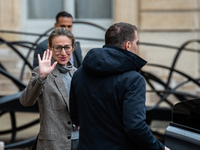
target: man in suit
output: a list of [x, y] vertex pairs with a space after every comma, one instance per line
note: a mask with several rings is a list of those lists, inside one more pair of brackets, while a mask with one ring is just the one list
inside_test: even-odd
[[[71, 31], [72, 33], [73, 23], [73, 19], [72, 15], [67, 12], [63, 11], [61, 12], [59, 12], [56, 16], [56, 23], [54, 24], [54, 28], [63, 27]], [[47, 49], [48, 41], [48, 39], [45, 40], [38, 44], [34, 53], [33, 65], [33, 69], [34, 68], [38, 66], [38, 54], [40, 54], [41, 58], [42, 58], [44, 51], [48, 50]], [[70, 60], [74, 66], [74, 67], [79, 68], [82, 62], [82, 55], [81, 51], [80, 44], [79, 42], [76, 42], [76, 49], [72, 54]]]

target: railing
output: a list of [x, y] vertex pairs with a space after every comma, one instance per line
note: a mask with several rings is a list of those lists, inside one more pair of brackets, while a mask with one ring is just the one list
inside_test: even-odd
[[[181, 56], [182, 51], [187, 51], [196, 53], [200, 53], [200, 50], [186, 48], [189, 44], [194, 43], [200, 43], [200, 40], [191, 40], [185, 42], [179, 47], [174, 46], [157, 44], [140, 42], [139, 45], [143, 45], [152, 47], [169, 48], [177, 51], [170, 67], [158, 64], [147, 64], [147, 66], [155, 67], [161, 69], [168, 70], [169, 74], [165, 82], [160, 78], [156, 75], [151, 72], [141, 70], [141, 74], [143, 75], [146, 80], [146, 83], [150, 89], [146, 91], [150, 93], [155, 93], [159, 98], [158, 102], [154, 105], [150, 107], [146, 107], [147, 113], [147, 118], [146, 123], [150, 124], [152, 120], [162, 120], [171, 121], [171, 108], [173, 107], [173, 103], [170, 100], [169, 96], [172, 95], [179, 101], [187, 100], [195, 98], [200, 98], [198, 95], [192, 94], [188, 92], [182, 92], [178, 91], [184, 84], [192, 83], [200, 88], [200, 78], [194, 78], [185, 73], [180, 70], [175, 69], [175, 66]], [[30, 147], [35, 139], [35, 137], [22, 141], [15, 143], [16, 137], [17, 132], [26, 128], [28, 128], [38, 123], [39, 119], [30, 122], [19, 127], [16, 126], [16, 119], [15, 112], [38, 112], [38, 108], [37, 104], [31, 107], [23, 107], [19, 102], [19, 97], [22, 91], [26, 86], [26, 85], [23, 81], [24, 74], [26, 65], [30, 70], [34, 69], [28, 60], [32, 51], [34, 51], [37, 45], [41, 38], [48, 36], [48, 33], [54, 28], [51, 28], [42, 34], [38, 34], [21, 32], [16, 32], [10, 31], [0, 30], [0, 33], [17, 34], [29, 35], [38, 37], [35, 42], [23, 41], [7, 41], [0, 37], [0, 45], [6, 45], [15, 53], [16, 53], [23, 62], [24, 63], [20, 71], [20, 75], [19, 79], [18, 79], [8, 72], [6, 68], [3, 64], [3, 62], [0, 62], [0, 73], [8, 79], [12, 81], [15, 86], [17, 86], [19, 91], [15, 94], [11, 95], [0, 95], [0, 117], [5, 114], [9, 112], [11, 119], [11, 124], [12, 128], [10, 130], [2, 131], [0, 129], [0, 135], [11, 133], [12, 135], [10, 142], [5, 145], [5, 149], [10, 149], [26, 147]], [[187, 79], [187, 80], [180, 83], [174, 87], [170, 87], [170, 82], [172, 81], [172, 77], [173, 73], [176, 73]], [[98, 25], [92, 23], [86, 22], [74, 22], [74, 24], [84, 24], [95, 27], [105, 32], [106, 29]], [[76, 37], [76, 39], [91, 41], [104, 41], [103, 39]], [[19, 48], [26, 48], [28, 51], [26, 56], [22, 55]], [[165, 103], [171, 107], [167, 107], [169, 108], [160, 107], [161, 103]], [[155, 84], [161, 86], [164, 90], [157, 89]], [[164, 136], [156, 132], [152, 132], [159, 136], [163, 137]]]
[[[174, 105], [170, 97], [172, 94], [175, 99], [176, 97], [176, 101], [182, 101], [194, 99], [199, 99], [200, 101], [200, 96], [196, 94], [192, 94], [188, 91], [187, 93], [186, 91], [182, 92], [177, 90], [181, 89], [184, 85], [188, 84], [192, 84], [197, 87], [200, 87], [200, 78], [195, 78], [187, 74], [180, 70], [175, 69], [175, 65], [177, 64], [182, 52], [185, 51], [195, 53], [200, 53], [200, 50], [196, 49], [187, 48], [185, 47], [192, 43], [196, 43], [200, 44], [200, 40], [190, 40], [183, 43], [180, 47], [176, 47], [167, 45], [154, 44], [150, 43], [139, 43], [142, 45], [146, 45], [156, 47], [169, 48], [177, 51], [173, 59], [172, 64], [170, 67], [158, 64], [154, 64], [150, 63], [146, 65], [149, 66], [154, 67], [157, 69], [161, 69], [169, 71], [169, 76], [168, 74], [167, 79], [164, 80], [160, 78], [156, 75], [150, 72], [144, 71], [142, 69], [141, 73], [145, 78], [146, 79], [146, 83], [150, 89], [146, 91], [148, 92], [146, 93], [152, 93], [156, 94], [158, 98], [158, 102], [157, 102], [152, 106], [146, 107], [146, 113], [147, 117], [146, 122], [150, 125], [151, 121], [154, 120], [171, 121], [172, 117], [172, 109]], [[174, 73], [178, 74], [183, 78], [185, 79], [174, 87], [171, 87], [170, 84], [172, 80], [172, 76]], [[154, 134], [160, 137], [160, 139], [164, 139], [164, 135], [157, 132], [152, 131]], [[170, 107], [161, 107], [162, 102], [168, 105]], [[158, 87], [162, 87], [163, 90], [157, 89], [155, 85], [161, 85]], [[169, 64], [171, 63], [170, 61]]]

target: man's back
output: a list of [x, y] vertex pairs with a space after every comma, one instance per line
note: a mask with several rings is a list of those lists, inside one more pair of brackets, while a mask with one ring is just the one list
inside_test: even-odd
[[[106, 77], [101, 77], [97, 79], [93, 78], [84, 71], [82, 67], [77, 72], [78, 75], [75, 77], [76, 90], [75, 93], [77, 97], [79, 107], [80, 123], [81, 128], [80, 133], [80, 149], [96, 149], [94, 150], [103, 149], [119, 149], [123, 148], [126, 150], [133, 149], [134, 145], [131, 141], [124, 129], [123, 110], [123, 100], [126, 88], [123, 85], [129, 82], [128, 80], [131, 72], [136, 77], [134, 71]], [[84, 85], [84, 88], [80, 88]], [[77, 93], [76, 91], [82, 91]], [[130, 113], [126, 115], [131, 115]]]
[[84, 59], [83, 66], [76, 71], [72, 79], [70, 98], [70, 108], [72, 121], [76, 124], [80, 124], [80, 139], [79, 148], [82, 150], [93, 150], [93, 149], [97, 150], [108, 149], [113, 150], [118, 149], [129, 150], [129, 149], [138, 150], [140, 146], [146, 149], [157, 149], [161, 147], [160, 143], [152, 135], [145, 121], [146, 117], [145, 104], [145, 80], [137, 71], [147, 62], [136, 55], [122, 49], [110, 46], [104, 46], [104, 48], [90, 50]]

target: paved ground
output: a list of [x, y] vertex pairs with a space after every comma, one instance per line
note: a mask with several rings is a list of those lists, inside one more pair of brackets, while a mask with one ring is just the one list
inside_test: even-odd
[[[37, 134], [39, 130], [39, 124], [38, 124], [34, 126], [19, 132], [18, 134], [17, 132], [16, 140], [18, 141], [27, 139], [32, 137], [36, 135], [38, 135]], [[24, 124], [34, 120], [38, 118], [39, 118], [39, 114], [35, 113], [16, 113], [17, 123], [17, 125], [18, 127]], [[169, 123], [170, 122], [164, 122], [154, 121], [151, 125], [150, 127], [152, 131], [156, 131], [162, 134], [164, 134], [165, 130]], [[9, 114], [6, 114], [0, 117], [0, 131], [6, 130], [11, 128], [11, 123]], [[4, 141], [6, 143], [10, 142], [11, 134], [7, 134], [5, 135], [0, 135], [0, 141]], [[27, 147], [26, 149], [22, 149], [24, 150], [28, 150]]]

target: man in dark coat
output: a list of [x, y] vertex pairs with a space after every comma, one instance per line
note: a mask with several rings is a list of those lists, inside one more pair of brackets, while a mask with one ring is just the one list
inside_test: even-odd
[[[73, 19], [72, 15], [67, 12], [63, 11], [61, 12], [59, 12], [56, 16], [56, 23], [54, 24], [54, 28], [61, 27], [62, 27], [66, 28], [72, 32], [73, 23]], [[44, 51], [48, 50], [47, 49], [48, 41], [48, 39], [45, 39], [45, 40], [38, 44], [34, 53], [33, 65], [33, 69], [34, 68], [38, 66], [38, 54], [40, 54], [41, 58], [42, 58]], [[79, 42], [76, 42], [76, 48], [73, 52], [70, 60], [74, 66], [74, 67], [79, 68], [81, 66], [82, 60], [82, 54]]]
[[133, 25], [126, 23], [116, 23], [109, 28], [106, 32], [105, 39], [105, 45], [101, 48], [96, 48], [89, 51], [83, 60], [83, 64], [75, 73], [72, 79], [70, 97], [70, 115], [73, 123], [80, 126], [79, 150], [156, 150], [169, 150], [158, 140], [153, 136], [145, 121], [146, 117], [145, 103], [146, 87], [145, 81], [142, 75], [138, 72], [147, 62], [137, 55], [137, 45], [138, 39], [137, 32], [137, 28]]

